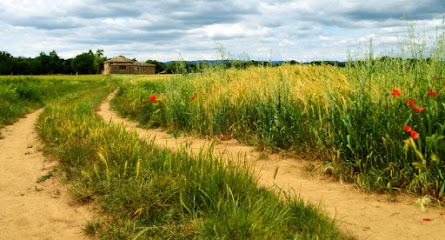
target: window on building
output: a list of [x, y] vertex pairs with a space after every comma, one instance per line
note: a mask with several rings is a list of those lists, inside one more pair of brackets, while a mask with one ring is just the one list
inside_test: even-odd
[[126, 66], [124, 65], [120, 65], [119, 68], [119, 70], [126, 70]]

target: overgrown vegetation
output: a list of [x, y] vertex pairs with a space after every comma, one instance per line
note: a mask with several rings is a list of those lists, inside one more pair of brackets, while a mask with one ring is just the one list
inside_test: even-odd
[[264, 67], [248, 67], [244, 69], [226, 69], [220, 66], [203, 68], [201, 74], [188, 74], [185, 69], [182, 75], [168, 81], [150, 81], [134, 83], [124, 82], [113, 105], [123, 115], [132, 117], [149, 126], [161, 126], [174, 131], [183, 131], [223, 138], [234, 137], [249, 144], [277, 150], [290, 150], [296, 153], [307, 152], [317, 152], [326, 163], [325, 168], [341, 179], [357, 183], [361, 188], [376, 191], [406, 191], [421, 195], [430, 195], [443, 201], [445, 185], [444, 173], [445, 169], [445, 36], [442, 28], [431, 41], [425, 40], [410, 28], [407, 41], [401, 42], [397, 57], [375, 57], [372, 45], [367, 53], [351, 59], [344, 69], [331, 66], [295, 65], [287, 64], [276, 68]]
[[169, 239], [173, 238], [190, 239], [207, 239], [211, 238], [232, 239], [314, 239], [339, 239], [348, 237], [339, 233], [334, 222], [314, 206], [305, 204], [291, 195], [278, 196], [267, 189], [257, 187], [257, 181], [249, 167], [240, 163], [223, 162], [209, 153], [201, 153], [196, 157], [190, 157], [185, 149], [176, 153], [159, 149], [150, 142], [142, 141], [135, 132], [127, 133], [123, 126], [106, 123], [93, 112], [100, 102], [111, 90], [111, 85], [68, 95], [47, 106], [38, 119], [38, 132], [46, 144], [45, 152], [61, 159], [59, 169], [65, 172], [68, 179], [74, 181], [73, 194], [81, 201], [97, 201], [109, 218], [90, 222], [84, 229], [90, 233], [99, 233], [102, 239]]

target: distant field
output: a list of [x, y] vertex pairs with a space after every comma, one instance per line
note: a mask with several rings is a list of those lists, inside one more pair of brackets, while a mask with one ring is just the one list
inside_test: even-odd
[[145, 81], [150, 80], [154, 81], [159, 80], [168, 80], [178, 75], [179, 74], [166, 74], [146, 75], [141, 75], [123, 74], [115, 74], [107, 76], [107, 77], [114, 80], [123, 81], [127, 81], [131, 80], [131, 82]]
[[39, 107], [43, 106], [50, 101], [69, 93], [88, 88], [97, 87], [105, 84], [106, 81], [119, 81], [132, 79], [132, 82], [151, 80], [163, 80], [170, 79], [176, 75], [116, 75], [108, 76], [94, 74], [96, 75], [6, 75], [0, 75], [0, 128], [6, 124], [10, 124], [20, 117]]
[[6, 124], [10, 124], [17, 120], [17, 118], [22, 117], [26, 114], [55, 100], [68, 94], [89, 89], [97, 88], [106, 84], [106, 77], [99, 75], [84, 75], [80, 76], [70, 75], [44, 75], [40, 76], [0, 76], [0, 129]]
[[96, 75], [0, 75], [0, 80], [11, 79], [24, 79], [28, 78], [44, 80], [79, 80], [77, 81], [86, 80], [90, 81], [95, 80], [102, 80], [106, 78], [107, 77], [103, 75], [99, 75], [95, 74]]

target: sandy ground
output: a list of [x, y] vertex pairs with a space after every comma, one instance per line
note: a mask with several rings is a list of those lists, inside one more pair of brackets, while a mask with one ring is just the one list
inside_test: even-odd
[[[396, 202], [387, 199], [393, 199], [384, 195], [372, 194], [366, 194], [358, 190], [352, 185], [339, 183], [322, 176], [313, 176], [305, 170], [306, 161], [299, 159], [282, 157], [276, 154], [269, 154], [266, 158], [253, 147], [245, 146], [234, 140], [220, 142], [215, 145], [214, 153], [227, 158], [238, 159], [240, 156], [253, 164], [255, 170], [259, 175], [259, 184], [281, 189], [298, 194], [304, 200], [321, 206], [330, 216], [339, 220], [341, 229], [355, 236], [359, 239], [445, 239], [445, 216], [439, 215], [445, 211], [437, 207], [427, 207], [426, 212], [422, 212], [419, 205], [415, 204], [416, 198], [405, 195], [399, 195]], [[121, 118], [110, 109], [109, 101], [115, 94], [111, 94], [101, 107], [98, 113], [106, 121], [125, 124], [128, 130], [136, 130], [143, 139], [155, 138], [155, 144], [174, 150], [188, 142], [192, 152], [197, 153], [201, 147], [208, 147], [211, 142], [207, 140], [190, 137], [181, 137], [175, 138], [165, 132], [156, 129], [148, 130], [137, 128], [137, 123]], [[273, 176], [277, 168], [278, 172], [274, 180]], [[422, 221], [427, 217], [432, 221]]]
[[60, 181], [60, 177], [52, 177], [42, 183], [36, 183], [37, 179], [52, 170], [58, 164], [46, 161], [39, 149], [43, 145], [39, 140], [34, 126], [36, 119], [43, 110], [38, 110], [21, 119], [14, 124], [1, 129], [4, 139], [0, 139], [0, 239], [10, 240], [21, 239], [91, 239], [82, 230], [87, 220], [93, 217], [86, 206], [79, 206], [74, 203], [67, 192], [66, 187]]

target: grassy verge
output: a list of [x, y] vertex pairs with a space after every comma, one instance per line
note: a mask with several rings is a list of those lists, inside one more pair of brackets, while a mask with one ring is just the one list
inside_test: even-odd
[[161, 126], [173, 131], [177, 130], [221, 138], [236, 138], [249, 144], [280, 151], [292, 151], [296, 153], [318, 153], [325, 162], [324, 168], [342, 180], [354, 182], [363, 189], [380, 192], [385, 191], [406, 191], [421, 195], [429, 195], [443, 201], [445, 197], [445, 66], [443, 61], [445, 41], [445, 34], [442, 29], [431, 42], [414, 36], [401, 44], [401, 49], [397, 50], [400, 57], [375, 57], [372, 48], [360, 59], [351, 60], [345, 68], [328, 66], [284, 65], [276, 68], [262, 67], [251, 67], [244, 69], [226, 69], [219, 67], [204, 69], [201, 74], [180, 75], [168, 80], [151, 80], [135, 82], [124, 81], [113, 105], [122, 115], [131, 117], [149, 126]]
[[8, 124], [12, 124], [17, 118], [22, 117], [26, 114], [44, 105], [53, 100], [70, 93], [85, 89], [97, 87], [101, 85], [104, 85], [103, 76], [95, 75], [97, 76], [25, 76], [0, 76], [0, 128]]
[[60, 168], [74, 184], [72, 191], [80, 201], [96, 201], [109, 218], [90, 222], [85, 228], [87, 232], [100, 234], [101, 239], [207, 239], [211, 238], [230, 239], [314, 239], [337, 239], [348, 238], [338, 231], [335, 221], [329, 218], [316, 207], [304, 204], [302, 200], [287, 196], [280, 197], [266, 189], [257, 187], [257, 181], [248, 166], [230, 163], [226, 164], [206, 153], [202, 153], [197, 157], [190, 157], [185, 150], [175, 153], [160, 149], [149, 142], [141, 141], [136, 133], [127, 133], [122, 126], [104, 123], [93, 111], [110, 90], [109, 86], [68, 96], [48, 105], [38, 119], [38, 133], [46, 143], [46, 152], [60, 159]]

